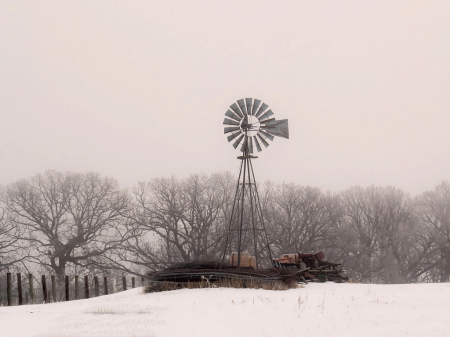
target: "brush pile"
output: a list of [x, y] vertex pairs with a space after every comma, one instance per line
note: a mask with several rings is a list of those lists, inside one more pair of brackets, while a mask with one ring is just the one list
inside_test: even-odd
[[341, 275], [342, 271], [338, 269], [339, 264], [324, 261], [324, 254], [320, 252], [316, 254], [284, 254], [282, 258], [273, 260], [274, 268], [262, 269], [255, 269], [251, 267], [241, 267], [239, 268], [235, 265], [226, 264], [214, 261], [200, 261], [176, 264], [165, 269], [155, 272], [151, 272], [147, 274], [149, 283], [155, 290], [160, 289], [162, 284], [168, 285], [175, 288], [180, 287], [190, 287], [194, 283], [206, 283], [209, 287], [211, 284], [220, 285], [227, 283], [240, 284], [243, 288], [257, 284], [263, 284], [282, 285], [287, 289], [298, 283], [319, 282], [333, 281], [339, 283], [348, 281], [347, 277]]
[[149, 282], [155, 284], [161, 283], [184, 284], [196, 282], [219, 283], [225, 280], [241, 281], [244, 288], [248, 282], [267, 283], [283, 283], [290, 286], [294, 283], [297, 284], [296, 271], [279, 268], [261, 269], [254, 269], [250, 267], [246, 268], [239, 268], [218, 262], [212, 261], [197, 261], [199, 262], [180, 263], [160, 271], [155, 272], [151, 272], [147, 274]]
[[321, 251], [316, 254], [304, 254], [300, 253], [294, 254], [285, 254], [279, 259], [275, 259], [274, 262], [275, 266], [279, 268], [292, 269], [297, 269], [296, 277], [299, 282], [322, 282], [331, 281], [339, 283], [347, 282], [349, 278], [340, 274], [344, 271], [338, 269], [340, 264], [324, 261], [325, 256], [323, 252]]

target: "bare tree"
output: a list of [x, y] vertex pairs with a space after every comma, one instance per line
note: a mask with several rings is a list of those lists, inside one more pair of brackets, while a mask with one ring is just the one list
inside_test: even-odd
[[79, 174], [75, 173], [62, 173], [54, 171], [48, 171], [43, 174], [39, 174], [27, 180], [21, 180], [7, 187], [5, 201], [7, 209], [15, 224], [24, 232], [23, 239], [28, 241], [35, 251], [32, 261], [40, 264], [54, 271], [61, 282], [68, 266], [90, 267], [95, 265], [97, 260], [120, 244], [126, 237], [125, 232], [125, 225], [128, 220], [129, 197], [126, 191], [120, 190], [116, 181], [110, 178], [103, 178], [99, 175], [94, 173]]
[[[127, 191], [120, 190], [116, 181], [93, 173], [82, 174], [48, 171], [26, 180], [21, 180], [0, 190], [0, 268], [18, 268], [25, 259], [55, 273], [61, 282], [68, 268], [75, 270], [97, 269], [130, 272], [140, 275], [149, 270], [156, 270], [176, 262], [219, 259], [222, 253], [229, 223], [236, 181], [229, 173], [207, 175], [193, 175], [186, 179], [164, 178], [138, 184], [130, 197]], [[428, 280], [444, 282], [450, 280], [450, 183], [444, 181], [432, 191], [426, 192], [413, 200], [405, 193], [392, 187], [353, 187], [339, 194], [324, 193], [316, 188], [288, 184], [276, 185], [269, 182], [259, 188], [264, 218], [274, 256], [284, 253], [324, 251], [331, 261], [341, 263], [351, 277], [364, 282], [398, 283]], [[268, 253], [260, 246], [259, 257], [266, 258]]]
[[[22, 235], [20, 228], [15, 225], [11, 218], [7, 216], [5, 205], [0, 201], [0, 271], [15, 267], [25, 259], [27, 255], [26, 247], [20, 239]], [[0, 188], [1, 201], [4, 196], [4, 192], [3, 188]]]
[[127, 271], [135, 271], [143, 268], [154, 270], [178, 262], [215, 259], [220, 255], [224, 238], [234, 180], [228, 172], [209, 176], [203, 175], [193, 175], [186, 179], [166, 178], [154, 179], [147, 183], [140, 183], [134, 190], [134, 197], [135, 221], [129, 224], [130, 236], [121, 249], [117, 251], [116, 260], [112, 261], [117, 267]]
[[[337, 199], [333, 196], [329, 194], [323, 194], [318, 188], [304, 187], [293, 184], [283, 184], [274, 188], [266, 184], [266, 188], [271, 189], [272, 201], [267, 209], [268, 204], [266, 202], [266, 214], [270, 230], [271, 241], [277, 253], [314, 252], [318, 250], [329, 248], [332, 244], [335, 237], [335, 233], [340, 217], [340, 206]], [[266, 196], [269, 190], [266, 190]]]
[[415, 231], [415, 221], [411, 198], [403, 192], [392, 187], [379, 187], [371, 186], [367, 188], [353, 187], [341, 193], [342, 203], [345, 209], [346, 235], [351, 239], [346, 247], [343, 247], [351, 258], [347, 262], [347, 269], [353, 274], [355, 278], [362, 281], [395, 283], [408, 281], [412, 275], [413, 264], [415, 259], [413, 246]]
[[434, 191], [429, 191], [424, 193], [416, 198], [417, 208], [419, 220], [425, 231], [423, 238], [424, 253], [421, 262], [425, 266], [424, 271], [432, 281], [446, 282], [450, 280], [450, 182], [444, 181], [436, 187]]

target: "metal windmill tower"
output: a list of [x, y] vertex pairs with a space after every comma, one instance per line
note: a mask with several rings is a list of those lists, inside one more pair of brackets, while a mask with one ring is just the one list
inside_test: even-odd
[[289, 139], [288, 120], [275, 120], [272, 110], [268, 109], [268, 105], [257, 99], [247, 98], [239, 100], [231, 105], [229, 110], [225, 113], [226, 117], [223, 123], [225, 125], [224, 134], [231, 133], [227, 138], [229, 142], [234, 141], [233, 145], [235, 149], [240, 145], [241, 156], [237, 157], [241, 162], [239, 175], [224, 249], [222, 259], [223, 263], [226, 253], [233, 251], [237, 252], [237, 266], [241, 267], [241, 255], [245, 250], [253, 251], [256, 259], [256, 265], [258, 269], [259, 260], [258, 251], [265, 247], [271, 263], [272, 257], [263, 217], [261, 205], [252, 164], [252, 159], [259, 158], [253, 155], [255, 147], [258, 152], [262, 151], [261, 143], [265, 147], [269, 147], [269, 141], [273, 141], [275, 136]]

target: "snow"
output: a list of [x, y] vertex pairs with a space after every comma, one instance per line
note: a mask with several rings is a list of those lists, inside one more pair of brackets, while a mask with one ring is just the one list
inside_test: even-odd
[[33, 305], [0, 308], [0, 335], [4, 337], [20, 336], [61, 337], [119, 336], [123, 337], [184, 336], [208, 337], [213, 336], [305, 336], [309, 337], [340, 336], [352, 337], [389, 336], [450, 336], [450, 283], [432, 284], [380, 285], [324, 283], [308, 285], [285, 291], [274, 291], [250, 289], [217, 288], [205, 289], [188, 289], [147, 294], [140, 289], [134, 289], [116, 294], [89, 299], [51, 304]]

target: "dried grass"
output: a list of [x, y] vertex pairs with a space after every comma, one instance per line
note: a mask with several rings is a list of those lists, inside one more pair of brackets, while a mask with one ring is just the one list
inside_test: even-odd
[[238, 278], [224, 279], [213, 282], [210, 282], [206, 277], [200, 282], [175, 283], [167, 282], [154, 282], [144, 287], [144, 292], [148, 293], [151, 292], [157, 292], [181, 289], [215, 288], [247, 288], [254, 289], [277, 290], [286, 290], [297, 287], [297, 282], [268, 281], [262, 281], [250, 278], [246, 279]]

